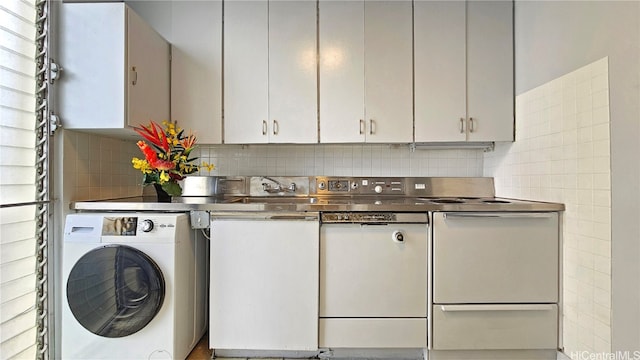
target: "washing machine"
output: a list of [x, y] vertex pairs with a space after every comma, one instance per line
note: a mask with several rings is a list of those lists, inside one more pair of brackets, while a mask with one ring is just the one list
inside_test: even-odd
[[64, 229], [62, 285], [61, 359], [184, 359], [203, 335], [206, 329], [207, 263], [208, 241], [191, 229], [188, 214], [124, 213], [81, 213], [67, 215]]

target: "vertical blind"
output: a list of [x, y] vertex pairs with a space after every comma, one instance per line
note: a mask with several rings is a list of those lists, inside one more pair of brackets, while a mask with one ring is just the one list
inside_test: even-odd
[[38, 4], [41, 0], [1, 0], [0, 5], [0, 302], [0, 359], [34, 359], [43, 357], [40, 312], [42, 293], [39, 284], [42, 274], [39, 255], [42, 235], [39, 220], [42, 196], [39, 180], [39, 163], [43, 155], [39, 142], [39, 119], [43, 113], [38, 109], [42, 101], [40, 97], [42, 82], [38, 80], [39, 57], [42, 52], [41, 39], [42, 24], [38, 23], [40, 15]]

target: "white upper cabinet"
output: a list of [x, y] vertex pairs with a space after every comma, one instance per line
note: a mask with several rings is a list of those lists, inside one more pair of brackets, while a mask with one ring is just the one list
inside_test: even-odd
[[468, 26], [467, 43], [468, 50], [467, 65], [467, 100], [469, 123], [469, 141], [514, 141], [514, 64], [513, 31], [513, 3], [509, 1], [467, 1], [467, 22]]
[[224, 5], [224, 143], [317, 143], [318, 126], [317, 113], [317, 60], [316, 25], [317, 9], [315, 1], [227, 1]]
[[171, 1], [172, 54], [171, 69], [171, 107], [172, 119], [182, 128], [187, 130], [192, 129], [197, 136], [199, 144], [220, 144], [222, 140], [222, 1]]
[[364, 142], [381, 143], [404, 143], [413, 141], [412, 56], [412, 1], [341, 1], [321, 0], [319, 4], [320, 92], [320, 143]]
[[415, 1], [414, 6], [414, 29], [415, 45], [414, 49], [415, 83], [415, 142], [460, 141], [513, 141], [514, 122], [513, 57], [513, 3], [508, 1]]
[[59, 113], [66, 129], [97, 130], [114, 135], [136, 135], [128, 127], [148, 123], [150, 119], [159, 122], [170, 119], [170, 45], [134, 12], [123, 3], [64, 3], [61, 15], [61, 32], [60, 63], [65, 72], [60, 80]]

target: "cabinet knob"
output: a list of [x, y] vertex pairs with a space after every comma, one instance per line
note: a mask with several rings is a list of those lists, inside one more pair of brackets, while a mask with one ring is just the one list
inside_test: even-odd
[[403, 243], [405, 239], [404, 239], [405, 237], [402, 231], [398, 230], [397, 230], [393, 232], [392, 236], [392, 240], [397, 243]]

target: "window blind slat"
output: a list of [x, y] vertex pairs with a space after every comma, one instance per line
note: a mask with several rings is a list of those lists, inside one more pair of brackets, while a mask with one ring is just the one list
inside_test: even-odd
[[[0, 146], [2, 153], [0, 156], [0, 166], [33, 166], [35, 159], [35, 149], [20, 148], [4, 146]], [[0, 171], [7, 171], [3, 168], [0, 168]]]
[[27, 239], [32, 238], [35, 233], [36, 229], [36, 225], [31, 218], [30, 221], [17, 222], [13, 223], [2, 223], [0, 229], [0, 244], [5, 244], [10, 243], [15, 241], [19, 241]]
[[22, 74], [29, 76], [33, 76], [33, 69], [37, 68], [35, 62], [32, 58], [21, 56], [16, 56], [16, 54], [8, 49], [0, 48], [0, 57], [2, 60], [0, 67], [4, 70], [13, 71], [17, 73]]
[[35, 42], [26, 40], [26, 39], [19, 35], [9, 31], [4, 28], [0, 28], [0, 47], [3, 47], [19, 54], [26, 57], [31, 58], [35, 55]]
[[0, 107], [0, 113], [2, 113], [2, 120], [0, 126], [0, 128], [6, 127], [10, 127], [33, 131], [35, 130], [34, 113], [34, 108], [30, 111], [24, 111], [16, 109], [5, 107]]

